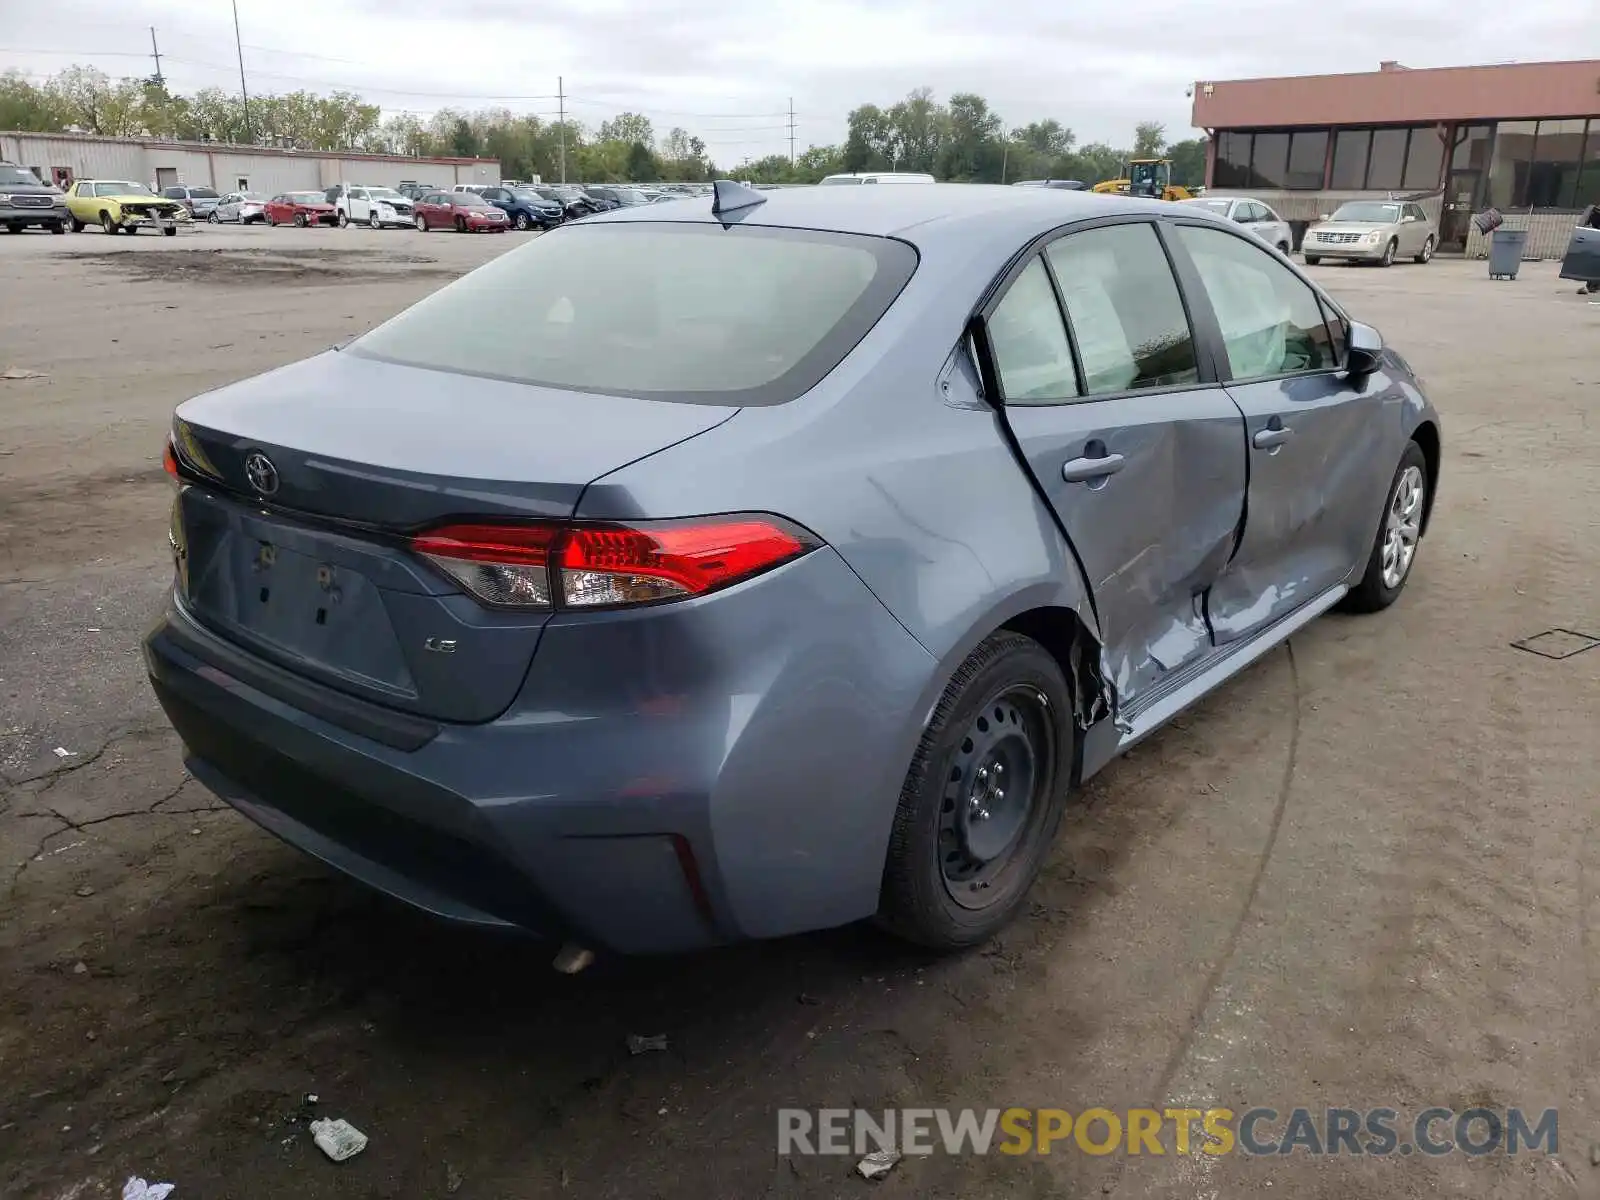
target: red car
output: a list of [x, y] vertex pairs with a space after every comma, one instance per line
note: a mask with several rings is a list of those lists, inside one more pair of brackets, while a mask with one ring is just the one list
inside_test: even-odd
[[268, 225], [291, 224], [302, 227], [310, 225], [337, 225], [337, 211], [334, 205], [327, 203], [324, 193], [312, 191], [302, 191], [277, 194], [263, 207]]
[[424, 196], [414, 204], [414, 222], [418, 230], [425, 232], [432, 229], [452, 228], [459, 232], [504, 232], [510, 228], [510, 222], [505, 212], [495, 206], [478, 194], [470, 192], [434, 192]]

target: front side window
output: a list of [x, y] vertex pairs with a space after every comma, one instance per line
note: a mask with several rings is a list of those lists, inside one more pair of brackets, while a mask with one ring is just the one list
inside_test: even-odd
[[1154, 226], [1139, 223], [1105, 227], [1070, 235], [1050, 245], [1046, 253], [1060, 287], [1081, 358], [1086, 393], [1096, 395], [1138, 389], [1194, 384], [1199, 378], [1193, 338], [1178, 288]]
[[1178, 226], [1178, 236], [1191, 255], [1220, 326], [1232, 378], [1240, 382], [1295, 373], [1333, 369], [1338, 360], [1316, 292], [1277, 259], [1251, 242], [1220, 231], [1191, 226]]
[[669, 401], [740, 405], [779, 404], [801, 395], [835, 367], [886, 311], [916, 268], [916, 252], [906, 243], [886, 238], [772, 227], [640, 222], [570, 226], [496, 258], [359, 339], [346, 351], [407, 365], [556, 388]]
[[1055, 293], [1042, 261], [1035, 257], [1017, 277], [987, 322], [987, 332], [1005, 400], [1009, 405], [1047, 403], [1073, 398], [1080, 394], [1070, 346]]

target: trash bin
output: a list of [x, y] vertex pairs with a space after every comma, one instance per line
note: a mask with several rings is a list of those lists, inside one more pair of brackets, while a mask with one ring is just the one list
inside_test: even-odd
[[1528, 234], [1526, 230], [1512, 230], [1501, 227], [1494, 230], [1491, 241], [1489, 260], [1489, 275], [1491, 279], [1515, 279], [1519, 270]]

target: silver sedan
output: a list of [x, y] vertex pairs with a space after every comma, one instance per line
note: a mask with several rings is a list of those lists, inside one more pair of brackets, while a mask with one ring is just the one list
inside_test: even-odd
[[1254, 234], [1287, 256], [1293, 247], [1293, 235], [1290, 225], [1266, 204], [1250, 198], [1209, 196], [1180, 202], [1193, 206], [1202, 207], [1224, 218], [1243, 225]]
[[267, 223], [265, 208], [268, 198], [264, 193], [246, 191], [227, 194], [222, 197], [208, 218], [210, 223], [234, 223], [249, 224], [255, 222]]

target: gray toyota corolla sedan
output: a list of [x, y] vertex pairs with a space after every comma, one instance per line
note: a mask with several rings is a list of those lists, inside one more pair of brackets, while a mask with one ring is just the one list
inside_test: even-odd
[[178, 409], [165, 460], [178, 485], [171, 526], [177, 578], [168, 611], [145, 645], [149, 674], [198, 780], [277, 836], [377, 888], [446, 917], [544, 932], [584, 949], [658, 953], [876, 918], [905, 937], [946, 949], [978, 942], [1016, 913], [1046, 856], [1073, 787], [1336, 603], [1370, 612], [1394, 602], [1411, 572], [1439, 480], [1440, 423], [1403, 358], [1249, 232], [1190, 206], [1014, 187], [748, 189], [722, 182], [711, 197], [616, 211], [556, 230], [480, 268], [342, 348], [190, 400]]

